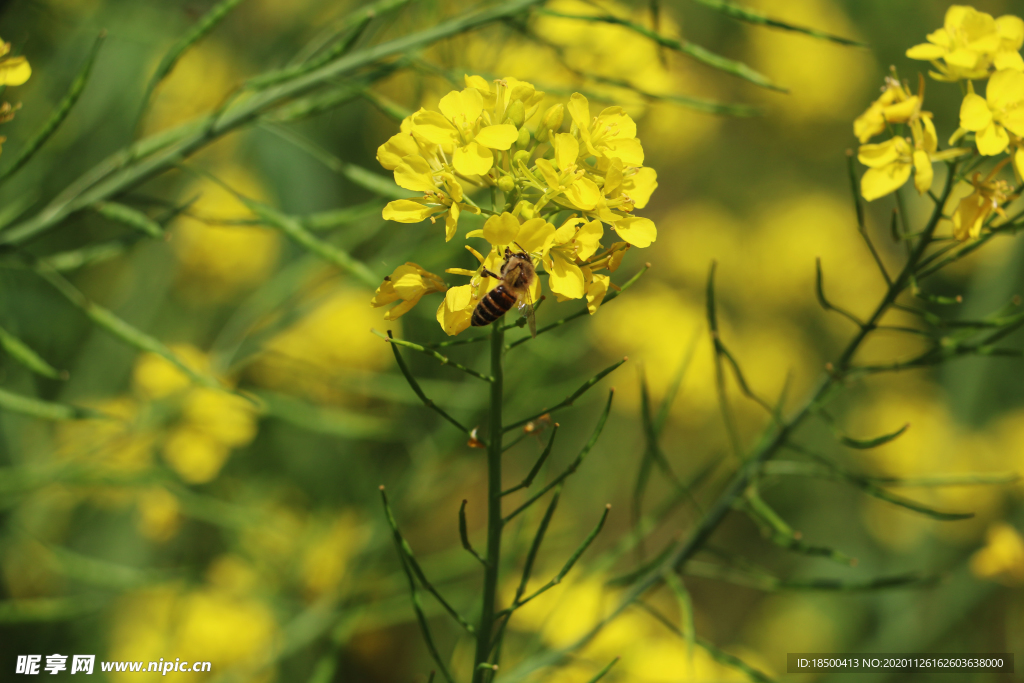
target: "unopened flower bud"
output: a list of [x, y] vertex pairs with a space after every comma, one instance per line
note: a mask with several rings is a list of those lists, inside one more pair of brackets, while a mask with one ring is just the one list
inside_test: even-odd
[[498, 179], [497, 186], [505, 193], [509, 193], [514, 189], [515, 185], [514, 179], [510, 175], [505, 175]]
[[516, 100], [509, 105], [506, 111], [507, 119], [518, 128], [522, 126], [525, 120], [525, 107], [522, 101]]
[[541, 127], [552, 131], [556, 131], [561, 127], [564, 116], [564, 106], [560, 103], [551, 106], [543, 115], [541, 122]]
[[535, 137], [538, 142], [545, 142], [549, 139], [550, 135], [550, 131], [542, 126], [538, 128], [535, 134]]
[[524, 149], [529, 146], [531, 137], [528, 129], [524, 127], [519, 130], [519, 135], [517, 139], [516, 144], [520, 149]]
[[528, 220], [534, 218], [536, 215], [536, 211], [534, 205], [527, 201], [523, 200], [518, 203], [516, 209], [516, 213], [522, 218]]
[[530, 153], [526, 150], [518, 150], [513, 156], [513, 161], [517, 168], [520, 163], [529, 164], [530, 157]]

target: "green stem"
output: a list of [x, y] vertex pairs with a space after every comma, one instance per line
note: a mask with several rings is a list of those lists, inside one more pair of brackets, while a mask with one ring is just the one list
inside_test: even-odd
[[487, 544], [482, 611], [477, 637], [472, 683], [484, 683], [487, 670], [480, 668], [480, 664], [486, 663], [490, 654], [491, 637], [495, 621], [495, 601], [498, 588], [502, 530], [504, 523], [502, 517], [502, 478], [501, 474], [502, 436], [504, 330], [501, 325], [494, 324], [491, 333], [491, 393], [489, 423], [488, 466], [488, 519]]

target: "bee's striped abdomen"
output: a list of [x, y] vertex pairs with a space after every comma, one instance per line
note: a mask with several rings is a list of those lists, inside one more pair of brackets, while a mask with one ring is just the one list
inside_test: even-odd
[[510, 310], [517, 300], [506, 288], [504, 284], [500, 284], [492, 290], [479, 302], [474, 310], [471, 321], [472, 326], [485, 326], [493, 322]]

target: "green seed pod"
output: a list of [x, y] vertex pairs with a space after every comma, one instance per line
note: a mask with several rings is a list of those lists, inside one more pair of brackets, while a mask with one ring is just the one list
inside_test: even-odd
[[509, 121], [514, 124], [517, 128], [522, 126], [525, 119], [525, 107], [522, 101], [517, 100], [511, 103], [507, 109], [506, 114]]
[[517, 168], [520, 162], [529, 166], [530, 154], [527, 150], [518, 150], [513, 156], [513, 161]]
[[519, 130], [519, 135], [516, 144], [520, 149], [524, 149], [529, 146], [531, 137], [529, 130], [524, 127]]
[[508, 193], [512, 191], [515, 187], [515, 183], [513, 177], [508, 175], [500, 177], [497, 183], [498, 188], [502, 190], [504, 193]]

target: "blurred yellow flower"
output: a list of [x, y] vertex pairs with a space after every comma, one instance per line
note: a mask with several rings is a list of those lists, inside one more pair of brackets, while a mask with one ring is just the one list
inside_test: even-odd
[[[319, 401], [333, 403], [353, 400], [353, 395], [345, 390], [344, 379], [364, 373], [374, 373], [391, 360], [391, 351], [368, 331], [380, 322], [380, 315], [366, 304], [368, 297], [365, 290], [336, 289], [325, 292], [319, 289], [311, 293], [307, 312], [291, 325], [274, 336], [265, 346], [264, 350], [247, 371], [252, 380], [265, 387], [309, 397]], [[352, 330], [364, 330], [359, 334], [353, 334]], [[401, 330], [393, 324], [396, 334]]]
[[854, 133], [861, 143], [866, 143], [871, 138], [885, 131], [889, 124], [900, 123], [905, 123], [918, 116], [922, 102], [920, 96], [911, 94], [907, 88], [894, 77], [886, 77], [881, 96], [871, 104], [867, 110], [855, 119], [853, 126]]
[[1014, 70], [1001, 70], [992, 75], [987, 85], [985, 99], [974, 93], [972, 84], [968, 83], [968, 92], [965, 96], [960, 109], [960, 127], [965, 130], [975, 132], [975, 140], [979, 153], [989, 156], [999, 154], [1006, 150], [1010, 142], [1008, 132], [1018, 136], [1024, 135], [1024, 73]]
[[[158, 400], [186, 390], [192, 386], [192, 380], [178, 367], [156, 353], [144, 353], [138, 357], [133, 367], [132, 381], [135, 391], [146, 400]], [[197, 373], [206, 374], [210, 371], [208, 356], [191, 344], [176, 344], [169, 347], [176, 357]]]
[[1002, 205], [1015, 195], [1006, 180], [992, 180], [997, 169], [983, 179], [979, 173], [975, 174], [971, 181], [974, 191], [969, 195], [961, 199], [952, 217], [954, 236], [961, 241], [977, 238], [989, 217], [994, 213], [1004, 217], [1006, 215]]
[[930, 73], [935, 80], [948, 81], [979, 79], [987, 77], [990, 68], [1003, 69], [1009, 68], [1024, 69], [1024, 64], [1018, 51], [1024, 41], [1024, 22], [1016, 16], [1008, 15], [995, 19], [990, 15], [965, 5], [953, 5], [946, 11], [944, 26], [927, 36], [928, 42], [907, 49], [906, 56], [912, 59], [931, 61], [937, 71]]
[[140, 492], [136, 503], [139, 515], [137, 525], [141, 534], [149, 539], [159, 542], [167, 541], [175, 535], [180, 524], [180, 506], [178, 498], [162, 487], [155, 487]]
[[1004, 522], [992, 525], [988, 530], [986, 536], [986, 545], [970, 558], [970, 568], [972, 573], [979, 578], [997, 581], [1009, 585], [1016, 586], [1024, 584], [1024, 540], [1014, 527]]
[[427, 271], [417, 264], [408, 262], [393, 271], [377, 289], [374, 297], [371, 301], [372, 307], [381, 307], [400, 300], [403, 302], [384, 313], [385, 320], [395, 320], [411, 310], [425, 294], [445, 291], [447, 287], [439, 276]]
[[27, 60], [24, 56], [10, 56], [11, 48], [11, 43], [0, 41], [0, 86], [19, 86], [28, 81], [32, 73], [31, 68]]
[[[264, 668], [280, 637], [280, 629], [270, 609], [260, 601], [215, 587], [205, 587], [191, 590], [175, 585], [165, 585], [128, 594], [121, 601], [116, 611], [111, 631], [110, 660], [153, 661], [169, 657], [178, 657], [185, 661], [211, 661], [216, 675], [247, 676], [250, 681], [270, 681], [273, 677], [272, 667]], [[194, 673], [172, 673], [166, 676], [167, 680], [198, 680]], [[113, 680], [130, 680], [138, 674], [111, 674]]]
[[305, 547], [300, 560], [300, 574], [305, 593], [311, 597], [317, 597], [338, 589], [350, 568], [352, 559], [359, 553], [369, 537], [369, 528], [352, 513], [343, 513], [318, 530], [311, 542]]
[[[209, 482], [218, 475], [234, 448], [246, 445], [254, 438], [257, 429], [255, 408], [245, 399], [222, 390], [192, 385], [191, 380], [176, 366], [157, 354], [145, 353], [138, 358], [133, 373], [133, 383], [137, 392], [149, 400], [176, 398], [180, 412], [177, 420], [167, 427], [162, 449], [164, 459], [186, 482], [196, 484]], [[204, 353], [189, 345], [177, 345], [171, 348], [188, 366], [201, 371], [209, 368], [209, 359]]]
[[[178, 262], [177, 286], [191, 303], [205, 305], [222, 303], [265, 279], [276, 265], [280, 249], [280, 236], [276, 231], [255, 225], [231, 225], [229, 221], [252, 218], [251, 212], [235, 195], [215, 183], [198, 179], [186, 189], [182, 196], [194, 201], [186, 213], [176, 219], [171, 235], [171, 243]], [[259, 200], [265, 199], [266, 192], [255, 176], [242, 166], [231, 164], [214, 170], [214, 174], [243, 195]]]

